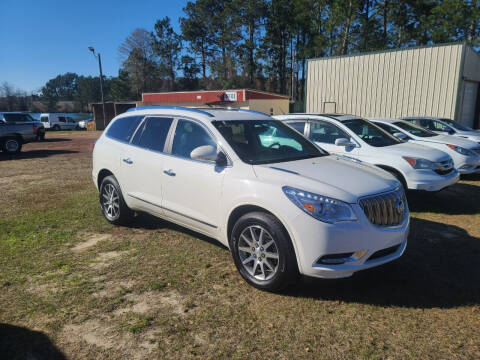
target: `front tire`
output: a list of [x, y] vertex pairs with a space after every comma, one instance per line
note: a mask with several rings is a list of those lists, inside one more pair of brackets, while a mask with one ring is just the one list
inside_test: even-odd
[[99, 200], [103, 214], [107, 221], [115, 225], [126, 225], [133, 219], [133, 212], [128, 207], [125, 202], [119, 185], [115, 177], [112, 175], [104, 178], [100, 186]]
[[236, 223], [232, 231], [230, 242], [231, 252], [236, 266], [242, 277], [251, 285], [261, 290], [274, 291], [280, 291], [286, 287], [296, 279], [298, 275], [298, 268], [294, 250], [289, 237], [279, 220], [270, 214], [259, 212], [254, 212], [243, 215]]
[[2, 141], [2, 151], [8, 154], [15, 154], [20, 152], [22, 147], [22, 142], [19, 138], [15, 137], [10, 137], [12, 138], [7, 138]]
[[53, 127], [53, 131], [60, 131], [61, 129], [59, 125], [54, 125]]

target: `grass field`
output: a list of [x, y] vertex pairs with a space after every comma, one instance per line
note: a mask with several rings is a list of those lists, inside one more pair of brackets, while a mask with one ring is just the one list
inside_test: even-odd
[[74, 132], [68, 133], [47, 133], [47, 142], [26, 145], [22, 154], [11, 157], [0, 154], [0, 324], [0, 357], [8, 359], [84, 359], [219, 358], [248, 359], [480, 359], [480, 176], [471, 176], [453, 187], [437, 194], [409, 194], [412, 222], [407, 251], [401, 259], [385, 266], [356, 274], [352, 278], [332, 281], [303, 279], [286, 293], [278, 295], [259, 291], [247, 285], [236, 272], [229, 251], [212, 240], [149, 216], [141, 215], [131, 227], [111, 227], [100, 214], [96, 190], [91, 181], [91, 147], [98, 133]]

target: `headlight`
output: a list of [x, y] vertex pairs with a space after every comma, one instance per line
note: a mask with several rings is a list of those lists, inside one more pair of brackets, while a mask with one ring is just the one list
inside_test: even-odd
[[350, 205], [339, 200], [297, 189], [286, 186], [282, 188], [288, 198], [297, 206], [302, 210], [311, 216], [321, 221], [329, 223], [334, 223], [342, 221], [353, 221], [357, 219]]
[[447, 144], [448, 147], [456, 152], [466, 156], [475, 156], [476, 154], [472, 151], [468, 149], [463, 148], [459, 146], [456, 146], [451, 144]]
[[434, 162], [431, 161], [426, 159], [418, 158], [406, 157], [402, 157], [415, 169], [425, 169], [434, 170], [438, 169]]

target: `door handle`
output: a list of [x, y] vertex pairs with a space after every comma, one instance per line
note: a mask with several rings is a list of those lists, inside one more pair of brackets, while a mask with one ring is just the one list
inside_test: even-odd
[[124, 162], [128, 164], [132, 164], [134, 162], [129, 158], [124, 158], [123, 161]]
[[175, 176], [176, 175], [174, 171], [173, 173], [173, 170], [169, 169], [170, 170], [164, 170], [163, 172], [167, 175], [171, 176]]

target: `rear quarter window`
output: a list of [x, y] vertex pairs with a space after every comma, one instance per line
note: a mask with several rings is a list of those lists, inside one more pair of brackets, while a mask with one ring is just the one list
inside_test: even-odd
[[129, 117], [125, 117], [121, 118], [115, 120], [108, 130], [106, 134], [108, 137], [125, 142], [129, 142], [135, 130], [143, 118], [143, 116], [133, 116]]

